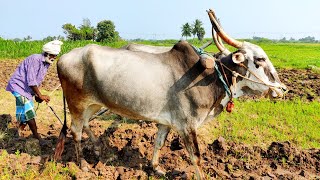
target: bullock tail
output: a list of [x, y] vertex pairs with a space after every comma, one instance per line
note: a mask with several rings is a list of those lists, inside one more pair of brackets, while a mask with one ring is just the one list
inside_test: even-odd
[[61, 160], [61, 156], [64, 149], [64, 146], [67, 132], [68, 126], [67, 128], [66, 115], [66, 101], [64, 96], [63, 96], [64, 112], [64, 123], [59, 136], [58, 141], [58, 142], [55, 149], [54, 160], [57, 161], [57, 160]]

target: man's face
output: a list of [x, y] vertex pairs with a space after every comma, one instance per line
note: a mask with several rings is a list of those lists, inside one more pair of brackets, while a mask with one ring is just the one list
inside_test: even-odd
[[45, 59], [46, 62], [50, 64], [52, 64], [57, 57], [57, 55], [49, 54], [48, 55]]
[[49, 54], [49, 59], [52, 59], [53, 60], [57, 58], [57, 55]]

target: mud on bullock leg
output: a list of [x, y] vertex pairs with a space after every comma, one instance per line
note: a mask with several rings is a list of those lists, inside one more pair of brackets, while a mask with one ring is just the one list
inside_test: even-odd
[[101, 109], [101, 106], [99, 105], [89, 105], [86, 110], [83, 112], [83, 116], [84, 122], [83, 124], [84, 130], [89, 137], [92, 142], [93, 142], [94, 146], [94, 153], [98, 156], [100, 156], [101, 152], [100, 141], [99, 143], [98, 139], [94, 133], [90, 128], [89, 123], [90, 118], [97, 112]]
[[77, 163], [79, 164], [80, 162], [80, 158], [82, 158], [82, 149], [81, 145], [82, 133], [83, 123], [82, 121], [77, 119], [77, 120], [73, 117], [72, 116], [73, 121], [72, 119], [71, 128], [70, 126], [71, 133], [73, 137], [73, 139], [75, 143], [75, 147]]
[[93, 142], [94, 146], [94, 152], [96, 156], [100, 156], [101, 150], [100, 143], [98, 139], [90, 128], [88, 124], [84, 124], [84, 130], [88, 136], [89, 136], [91, 141]]
[[96, 105], [96, 104], [93, 105], [87, 104], [85, 100], [76, 103], [72, 102], [73, 99], [68, 99], [67, 97], [67, 102], [71, 102], [71, 103], [67, 103], [70, 104], [74, 104], [74, 106], [69, 105], [69, 108], [71, 115], [72, 120], [70, 129], [74, 139], [75, 143], [76, 154], [77, 162], [80, 166], [81, 170], [88, 171], [89, 166], [85, 159], [84, 159], [81, 145], [82, 133], [83, 129], [86, 132], [95, 145], [97, 145], [97, 141], [95, 136], [93, 132], [90, 129], [89, 124], [89, 120], [92, 115], [98, 111], [101, 107], [100, 105]]
[[180, 134], [184, 142], [186, 148], [190, 156], [191, 161], [195, 167], [196, 169], [196, 173], [197, 179], [205, 179], [205, 178], [204, 174], [200, 166], [200, 152], [198, 144], [196, 131], [194, 128], [190, 127], [189, 128], [185, 128], [185, 130], [179, 132], [182, 134]]
[[75, 140], [75, 145], [76, 155], [77, 163], [81, 169], [82, 170], [86, 172], [90, 169], [88, 169], [88, 164], [84, 158], [83, 159], [83, 154], [81, 144], [82, 135], [82, 131], [83, 125], [81, 120], [76, 126], [73, 120], [72, 122], [71, 127], [71, 132], [73, 136], [74, 142]]
[[153, 156], [151, 163], [153, 168], [156, 173], [156, 174], [161, 175], [165, 175], [165, 170], [159, 166], [159, 151], [163, 146], [166, 138], [170, 130], [170, 127], [163, 125], [159, 124], [158, 126], [158, 130], [157, 135], [155, 141]]

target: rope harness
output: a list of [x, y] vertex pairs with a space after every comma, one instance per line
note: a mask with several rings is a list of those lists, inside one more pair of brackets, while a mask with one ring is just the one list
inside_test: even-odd
[[232, 70], [225, 65], [220, 61], [220, 64], [224, 67], [221, 69], [225, 68], [231, 72], [232, 74], [232, 79], [233, 87], [235, 88], [236, 83], [236, 79], [238, 76], [242, 78], [255, 83], [264, 85], [269, 87], [269, 91], [272, 90], [273, 90], [279, 95], [278, 91], [275, 91], [275, 88], [281, 88], [281, 85], [274, 85], [267, 83], [260, 77], [255, 73], [253, 72], [247, 67], [242, 63], [238, 64], [239, 66], [243, 67], [251, 74], [256, 77], [259, 81], [254, 80], [240, 74], [235, 71]]
[[[215, 63], [215, 69], [217, 72], [219, 78], [223, 85], [225, 90], [230, 98], [231, 96], [232, 98], [232, 93], [230, 88], [229, 88], [230, 86], [227, 78], [225, 72], [223, 72], [223, 73], [225, 77], [226, 81], [224, 81], [224, 78], [221, 73], [217, 65], [217, 63]], [[219, 61], [215, 61], [218, 62], [220, 62], [220, 66], [222, 63]], [[223, 71], [223, 68], [222, 69]]]
[[[234, 104], [232, 100], [233, 98], [233, 93], [230, 87], [232, 87], [234, 92], [236, 91], [237, 76], [247, 80], [258, 84], [262, 84], [267, 86], [269, 87], [269, 91], [271, 90], [275, 90], [275, 88], [281, 88], [281, 85], [274, 85], [267, 83], [260, 77], [255, 73], [253, 72], [247, 67], [242, 63], [236, 64], [242, 67], [243, 67], [251, 74], [256, 77], [259, 81], [254, 80], [247, 77], [238, 73], [238, 72], [232, 70], [224, 64], [219, 60], [215, 60], [215, 62], [214, 67], [217, 73], [219, 78], [222, 83], [225, 90], [230, 99], [227, 104], [226, 109], [230, 113], [234, 107]], [[198, 48], [192, 45], [191, 45], [198, 55], [200, 56], [204, 54], [214, 58], [212, 55], [206, 52], [201, 48]], [[232, 85], [230, 86], [230, 84], [227, 77], [225, 72], [224, 69], [226, 69], [232, 73]], [[222, 71], [222, 74], [218, 67], [217, 63], [219, 63]], [[274, 91], [278, 94], [279, 95], [278, 91]]]

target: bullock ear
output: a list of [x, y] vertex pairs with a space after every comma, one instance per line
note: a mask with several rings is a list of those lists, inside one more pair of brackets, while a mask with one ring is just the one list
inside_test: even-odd
[[239, 52], [234, 53], [232, 54], [232, 58], [233, 62], [237, 64], [241, 63], [245, 61], [245, 57], [243, 53]]

